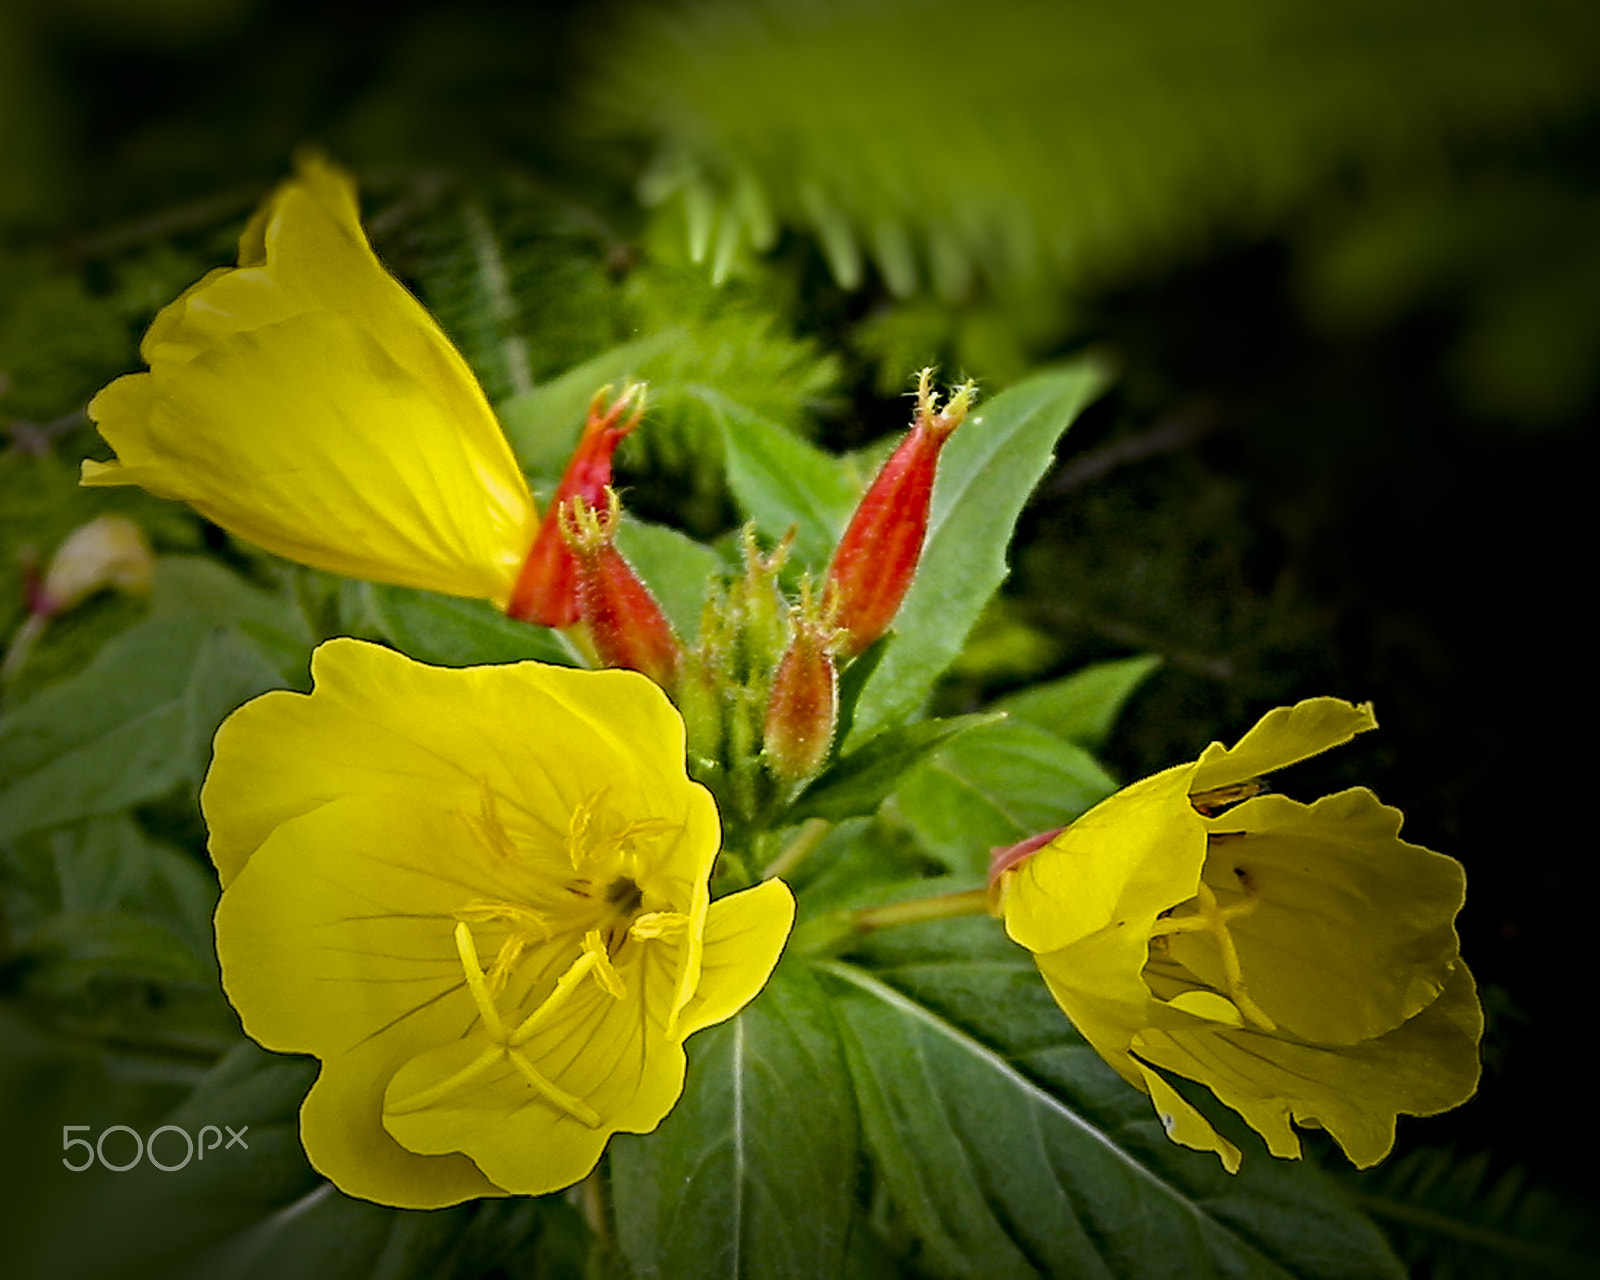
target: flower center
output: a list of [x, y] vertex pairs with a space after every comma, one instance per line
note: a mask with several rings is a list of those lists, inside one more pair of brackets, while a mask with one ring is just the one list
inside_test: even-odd
[[[629, 998], [628, 986], [615, 962], [628, 943], [682, 937], [690, 924], [687, 914], [672, 910], [646, 910], [641, 847], [654, 837], [678, 830], [678, 824], [652, 819], [631, 821], [602, 836], [595, 818], [605, 792], [599, 792], [573, 811], [565, 846], [575, 875], [539, 896], [549, 900], [541, 907], [508, 900], [479, 900], [455, 910], [453, 941], [478, 1018], [491, 1043], [472, 1062], [446, 1079], [387, 1107], [401, 1114], [428, 1108], [506, 1061], [543, 1100], [592, 1129], [602, 1123], [596, 1111], [537, 1069], [526, 1049], [590, 977], [615, 1001]], [[519, 961], [535, 948], [569, 947], [577, 942], [577, 953], [546, 993], [514, 1023], [499, 1005]], [[494, 794], [486, 786], [479, 815], [462, 814], [468, 825], [497, 860], [519, 859], [518, 849], [498, 816]], [[473, 926], [504, 934], [492, 964], [483, 967]], [[527, 994], [511, 1003], [526, 1008]]]

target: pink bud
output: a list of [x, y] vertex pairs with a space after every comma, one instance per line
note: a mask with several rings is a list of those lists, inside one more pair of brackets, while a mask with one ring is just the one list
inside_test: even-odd
[[1021, 864], [1056, 838], [1066, 828], [1056, 828], [1028, 838], [1012, 846], [996, 847], [990, 851], [990, 865], [988, 875], [988, 883], [992, 891], [1004, 873]]
[[[602, 409], [611, 387], [603, 387], [591, 401], [582, 435], [536, 535], [505, 610], [510, 617], [552, 627], [569, 627], [579, 620], [576, 560], [561, 531], [561, 507], [580, 497], [591, 509], [600, 506], [612, 477], [612, 460], [621, 441], [638, 425], [644, 410], [644, 384], [630, 384], [609, 408]], [[623, 421], [623, 414], [631, 405], [634, 411]]]
[[42, 580], [31, 593], [30, 611], [53, 616], [72, 608], [96, 591], [109, 587], [135, 592], [148, 590], [154, 569], [154, 557], [139, 527], [123, 516], [103, 515], [75, 529], [53, 554]]
[[924, 543], [938, 456], [946, 439], [964, 419], [976, 392], [971, 382], [959, 388], [940, 412], [931, 385], [932, 369], [924, 369], [919, 376], [917, 413], [911, 430], [884, 465], [860, 503], [837, 548], [828, 574], [826, 600], [836, 622], [847, 634], [839, 652], [842, 659], [855, 657], [886, 633], [915, 575]]

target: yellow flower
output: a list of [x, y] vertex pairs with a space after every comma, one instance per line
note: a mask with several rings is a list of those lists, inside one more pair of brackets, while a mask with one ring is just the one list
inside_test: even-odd
[[1338, 745], [1376, 724], [1370, 709], [1323, 697], [1270, 712], [1231, 750], [1215, 742], [1196, 761], [1140, 781], [1104, 801], [1035, 854], [1002, 871], [996, 889], [1009, 936], [1032, 952], [1054, 998], [1089, 1042], [1125, 1079], [1150, 1094], [1170, 1138], [1216, 1154], [1234, 1172], [1241, 1156], [1153, 1067], [1203, 1083], [1256, 1130], [1277, 1157], [1298, 1157], [1301, 1144], [1290, 1122], [1327, 1129], [1355, 1164], [1370, 1167], [1392, 1150], [1397, 1113], [1432, 1114], [1462, 1103], [1476, 1088], [1482, 1015], [1452, 922], [1464, 899], [1464, 873], [1455, 860], [1398, 839], [1403, 815], [1360, 787], [1305, 805], [1262, 790], [1260, 776]]
[[85, 485], [139, 485], [160, 496], [185, 501], [220, 526], [279, 555], [332, 572], [493, 601], [503, 609], [537, 529], [536, 512], [524, 478], [471, 370], [426, 311], [379, 263], [361, 228], [353, 183], [342, 172], [313, 156], [267, 200], [241, 237], [238, 268], [214, 270], [157, 315], [140, 348], [150, 371], [120, 378], [95, 397], [88, 410], [119, 460], [83, 464]]
[[312, 694], [272, 692], [239, 709], [221, 728], [202, 800], [224, 889], [215, 924], [225, 987], [250, 1036], [271, 1049], [317, 1055], [323, 1067], [301, 1110], [301, 1135], [312, 1164], [347, 1193], [402, 1207], [437, 1207], [484, 1195], [541, 1193], [578, 1182], [594, 1167], [611, 1132], [653, 1130], [683, 1091], [685, 1037], [740, 1010], [765, 984], [793, 922], [793, 898], [779, 880], [708, 903], [707, 881], [721, 836], [711, 796], [685, 776], [683, 724], [658, 688], [633, 671], [578, 671], [532, 663], [454, 670], [429, 667], [360, 640], [332, 639], [314, 653]]

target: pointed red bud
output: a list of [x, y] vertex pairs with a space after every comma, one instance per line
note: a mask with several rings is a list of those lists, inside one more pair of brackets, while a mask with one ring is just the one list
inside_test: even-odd
[[932, 369], [924, 369], [919, 376], [916, 417], [910, 432], [891, 455], [861, 501], [836, 550], [828, 575], [826, 601], [847, 636], [839, 652], [842, 659], [855, 657], [886, 633], [916, 573], [925, 537], [938, 456], [946, 439], [964, 419], [977, 390], [971, 382], [958, 388], [941, 411], [931, 387]]
[[611, 389], [609, 385], [598, 391], [590, 403], [583, 432], [532, 544], [505, 611], [510, 617], [552, 627], [569, 627], [579, 620], [576, 560], [561, 531], [561, 508], [579, 497], [592, 509], [604, 505], [606, 488], [611, 483], [613, 457], [622, 440], [638, 425], [644, 410], [645, 385], [630, 383], [609, 407], [604, 406]]
[[620, 506], [616, 493], [607, 486], [602, 493], [606, 504], [603, 514], [580, 495], [559, 507], [561, 534], [574, 555], [577, 598], [581, 620], [586, 623], [597, 654], [605, 666], [630, 668], [641, 672], [669, 691], [674, 687], [682, 649], [657, 601], [614, 544], [614, 537]]

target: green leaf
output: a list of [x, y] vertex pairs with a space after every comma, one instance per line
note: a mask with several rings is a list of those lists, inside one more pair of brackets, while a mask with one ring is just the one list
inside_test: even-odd
[[[1167, 1143], [1146, 1098], [1121, 1081], [1059, 1018], [1054, 1038], [1040, 1038], [1039, 982], [1027, 979], [1025, 958], [993, 958], [980, 952], [931, 958], [881, 976], [845, 962], [819, 965], [834, 992], [869, 1152], [893, 1207], [892, 1223], [913, 1239], [920, 1270], [933, 1275], [1006, 1277], [1270, 1277], [1276, 1280], [1363, 1280], [1404, 1274], [1371, 1224], [1341, 1201], [1314, 1166], [1273, 1161], [1254, 1143], [1238, 1177], [1227, 1175], [1213, 1157]], [[916, 987], [945, 994], [982, 1029], [968, 1030]], [[1029, 1042], [1011, 1047], [994, 1034], [1014, 1008]]]
[[224, 716], [251, 697], [285, 683], [280, 670], [242, 629], [194, 613], [145, 619], [109, 642], [83, 672], [35, 696], [0, 722], [0, 840], [85, 817], [101, 815], [161, 797], [184, 784], [197, 789], [208, 762], [211, 737]]
[[934, 491], [929, 527], [919, 569], [894, 624], [896, 638], [863, 691], [847, 747], [857, 744], [915, 712], [958, 652], [988, 600], [1009, 572], [1004, 555], [1018, 514], [1053, 457], [1055, 443], [1085, 405], [1103, 388], [1106, 376], [1102, 367], [1087, 359], [1065, 368], [1034, 376], [998, 396], [956, 431], [944, 449]]
[[[136, 1128], [146, 1143], [160, 1125], [174, 1125], [198, 1145], [203, 1128], [214, 1126], [204, 1157], [183, 1161], [187, 1143], [172, 1132], [160, 1136], [157, 1153], [174, 1171], [156, 1170], [146, 1158], [128, 1172], [44, 1170], [55, 1185], [48, 1200], [53, 1217], [35, 1228], [29, 1277], [96, 1275], [167, 1280], [265, 1280], [284, 1275], [323, 1280], [359, 1275], [394, 1280], [475, 1280], [500, 1268], [514, 1275], [581, 1273], [581, 1255], [563, 1247], [562, 1269], [543, 1270], [541, 1260], [561, 1235], [581, 1240], [582, 1226], [575, 1209], [556, 1198], [485, 1201], [432, 1212], [400, 1211], [347, 1197], [322, 1180], [307, 1162], [298, 1137], [297, 1110], [317, 1070], [310, 1059], [271, 1055], [246, 1042], [225, 1056], [184, 1102], [160, 1119]], [[106, 1142], [106, 1153], [123, 1162], [133, 1154], [133, 1140], [123, 1133]]]
[[[51, 882], [39, 895], [46, 910], [81, 913], [126, 912], [167, 928], [210, 968], [213, 964], [212, 917], [217, 897], [217, 883], [208, 865], [177, 848], [150, 838], [127, 814], [117, 814], [55, 831], [33, 840], [43, 845], [52, 866], [31, 878]], [[23, 848], [14, 850], [20, 863]]]
[[896, 789], [897, 811], [925, 850], [942, 860], [952, 871], [984, 876], [989, 852], [1074, 820], [1115, 789], [1117, 784], [1084, 749], [1030, 724], [1007, 720], [973, 728], [906, 773]]
[[1163, 661], [1158, 655], [1141, 655], [1095, 664], [1061, 679], [1040, 684], [996, 700], [991, 707], [1032, 723], [1068, 741], [1094, 751], [1104, 744], [1116, 719], [1129, 696]]
[[729, 486], [744, 515], [772, 538], [781, 537], [792, 524], [797, 529], [793, 552], [799, 563], [823, 572], [858, 500], [865, 481], [851, 461], [830, 455], [741, 405], [703, 390], [700, 394], [720, 428], [726, 455]]
[[529, 659], [571, 666], [577, 655], [556, 631], [510, 619], [486, 601], [470, 600], [385, 584], [352, 583], [355, 602], [353, 625], [360, 630], [369, 630], [418, 661], [451, 667], [510, 663]]
[[314, 640], [304, 613], [282, 592], [272, 594], [259, 589], [215, 562], [198, 556], [170, 556], [161, 558], [152, 584], [149, 603], [151, 617], [198, 616], [238, 628], [280, 671], [286, 684], [304, 679], [307, 656]]
[[816, 817], [836, 822], [846, 818], [875, 812], [905, 773], [953, 737], [975, 727], [993, 722], [993, 716], [977, 715], [923, 721], [882, 733], [864, 746], [837, 760], [811, 783], [782, 815], [781, 826]]
[[609, 1154], [618, 1241], [639, 1280], [715, 1280], [720, 1277], [790, 1277], [802, 1280], [841, 1274], [855, 1208], [859, 1153], [854, 1101], [830, 1005], [813, 974], [800, 965], [781, 965], [761, 995], [734, 1019], [696, 1036], [689, 1046], [689, 1076], [684, 1096], [656, 1133], [645, 1136], [617, 1135]]

